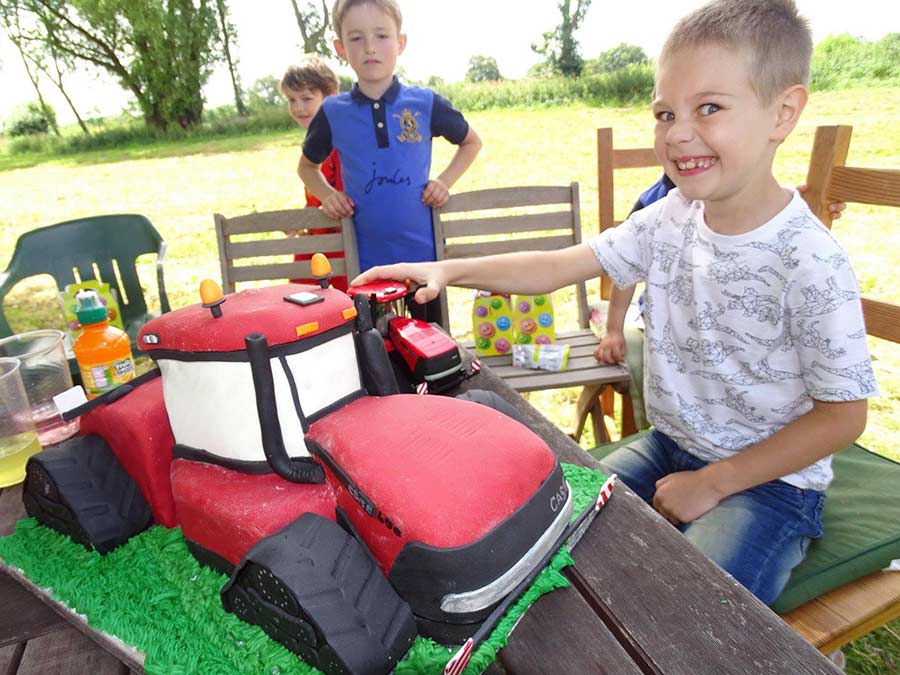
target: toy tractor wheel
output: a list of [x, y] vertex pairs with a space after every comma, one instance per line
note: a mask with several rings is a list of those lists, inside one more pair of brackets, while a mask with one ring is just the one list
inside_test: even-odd
[[89, 550], [94, 549], [103, 554], [110, 552], [149, 526], [152, 521], [152, 513], [138, 486], [125, 471], [107, 444], [100, 436], [88, 435], [75, 437], [59, 445], [47, 449], [28, 459], [22, 497], [27, 513], [43, 524], [66, 535]]
[[257, 543], [239, 564], [221, 593], [224, 608], [246, 622], [258, 625], [271, 637], [328, 675], [361, 674], [382, 675], [388, 673], [409, 648], [417, 634], [414, 616], [406, 602], [401, 599], [361, 544], [337, 524], [316, 514], [306, 513], [277, 533]]

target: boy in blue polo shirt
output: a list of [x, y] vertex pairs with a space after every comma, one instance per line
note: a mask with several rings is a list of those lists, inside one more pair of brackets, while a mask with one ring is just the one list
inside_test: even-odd
[[[334, 27], [338, 37], [334, 45], [339, 56], [348, 61], [359, 79], [352, 91], [326, 99], [309, 127], [298, 172], [309, 190], [321, 200], [324, 213], [334, 218], [353, 216], [356, 228], [361, 269], [405, 260], [434, 261], [435, 247], [430, 207], [440, 207], [449, 199], [449, 189], [472, 163], [481, 147], [481, 139], [449, 102], [429, 89], [402, 85], [394, 75], [395, 64], [406, 43], [399, 7], [394, 0], [337, 0], [333, 9]], [[432, 137], [442, 136], [459, 147], [449, 164], [437, 178], [430, 179]], [[345, 192], [337, 191], [324, 179], [319, 166], [336, 147], [342, 167]]]

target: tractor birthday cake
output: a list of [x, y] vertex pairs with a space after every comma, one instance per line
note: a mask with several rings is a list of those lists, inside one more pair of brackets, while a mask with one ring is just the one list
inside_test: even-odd
[[[402, 353], [403, 330], [412, 335], [420, 371], [434, 381], [455, 375], [462, 366], [427, 328], [403, 322], [380, 334], [373, 325], [372, 294], [360, 291], [353, 297], [327, 286], [328, 264], [318, 259], [320, 286], [291, 284], [246, 290], [223, 297], [215, 284], [203, 283], [202, 302], [152, 319], [140, 331], [138, 343], [159, 368], [66, 415], [81, 415], [81, 435], [30, 458], [22, 494], [27, 512], [39, 522], [102, 554], [112, 551], [153, 524], [181, 529], [191, 553], [202, 564], [229, 576], [220, 594], [223, 607], [326, 673], [389, 673], [419, 634], [448, 645], [464, 644], [570, 535], [573, 495], [556, 457], [543, 440], [524, 425], [492, 407], [454, 397], [406, 393], [399, 388], [386, 340]], [[440, 366], [425, 364], [430, 349]]]

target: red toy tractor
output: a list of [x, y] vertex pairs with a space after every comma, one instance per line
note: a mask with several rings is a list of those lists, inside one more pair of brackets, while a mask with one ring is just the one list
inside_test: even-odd
[[[447, 643], [462, 643], [556, 544], [572, 513], [572, 498], [558, 461], [544, 442], [524, 425], [487, 406], [445, 396], [418, 396], [399, 393], [383, 338], [372, 326], [368, 296], [359, 294], [353, 299], [330, 287], [287, 285], [242, 291], [225, 297], [206, 284], [200, 304], [178, 309], [146, 323], [138, 340], [160, 369], [81, 407], [81, 435], [29, 459], [23, 497], [28, 513], [89, 548], [109, 552], [152, 523], [181, 529], [196, 559], [231, 576], [221, 593], [225, 609], [252, 623], [326, 673], [388, 673], [419, 633]], [[399, 322], [396, 329], [401, 335], [411, 324]]]
[[475, 362], [473, 370], [466, 370], [457, 343], [438, 326], [406, 315], [405, 307], [415, 290], [408, 285], [390, 281], [377, 281], [366, 285], [351, 287], [347, 292], [352, 298], [361, 295], [367, 299], [374, 327], [382, 336], [400, 388], [419, 393], [441, 393], [456, 387], [465, 379], [477, 372], [479, 365]]

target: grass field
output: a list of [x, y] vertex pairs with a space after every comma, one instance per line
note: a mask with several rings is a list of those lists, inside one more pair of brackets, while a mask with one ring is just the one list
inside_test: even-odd
[[[86, 153], [61, 159], [0, 155], [0, 265], [6, 266], [18, 236], [33, 228], [80, 216], [133, 211], [147, 215], [169, 244], [165, 280], [174, 308], [198, 301], [197, 285], [204, 277], [220, 278], [211, 214], [237, 215], [251, 211], [298, 207], [303, 204], [302, 187], [295, 173], [301, 138], [300, 133], [274, 133]], [[467, 116], [486, 143], [479, 158], [454, 191], [514, 185], [580, 183], [584, 236], [597, 232], [595, 129], [613, 126], [617, 148], [647, 146], [652, 138], [652, 118], [645, 109], [602, 109], [575, 105], [542, 109], [485, 111]], [[822, 124], [853, 124], [854, 134], [848, 164], [900, 168], [900, 128], [889, 121], [900, 118], [900, 88], [839, 91], [814, 95], [798, 129], [780, 150], [775, 173], [785, 185], [797, 185], [804, 179], [815, 126]], [[900, 303], [900, 212], [852, 205], [834, 228], [838, 238], [850, 254], [865, 295]], [[872, 401], [869, 425], [863, 443], [900, 461], [896, 440], [900, 427], [900, 349], [873, 341], [871, 345], [882, 396]], [[5, 301], [16, 330], [62, 322], [48, 281], [23, 287]], [[851, 654], [851, 671], [859, 674], [900, 672], [899, 621], [862, 642]], [[576, 390], [533, 393], [530, 400], [562, 428], [571, 427]], [[617, 217], [623, 217], [639, 192], [659, 177], [656, 170], [629, 171], [616, 185]], [[453, 293], [454, 331], [465, 332], [470, 309], [468, 292]], [[434, 165], [441, 169], [450, 158], [450, 146], [436, 142]], [[150, 266], [143, 277], [152, 294], [156, 292]], [[596, 298], [597, 283], [588, 286]]]

